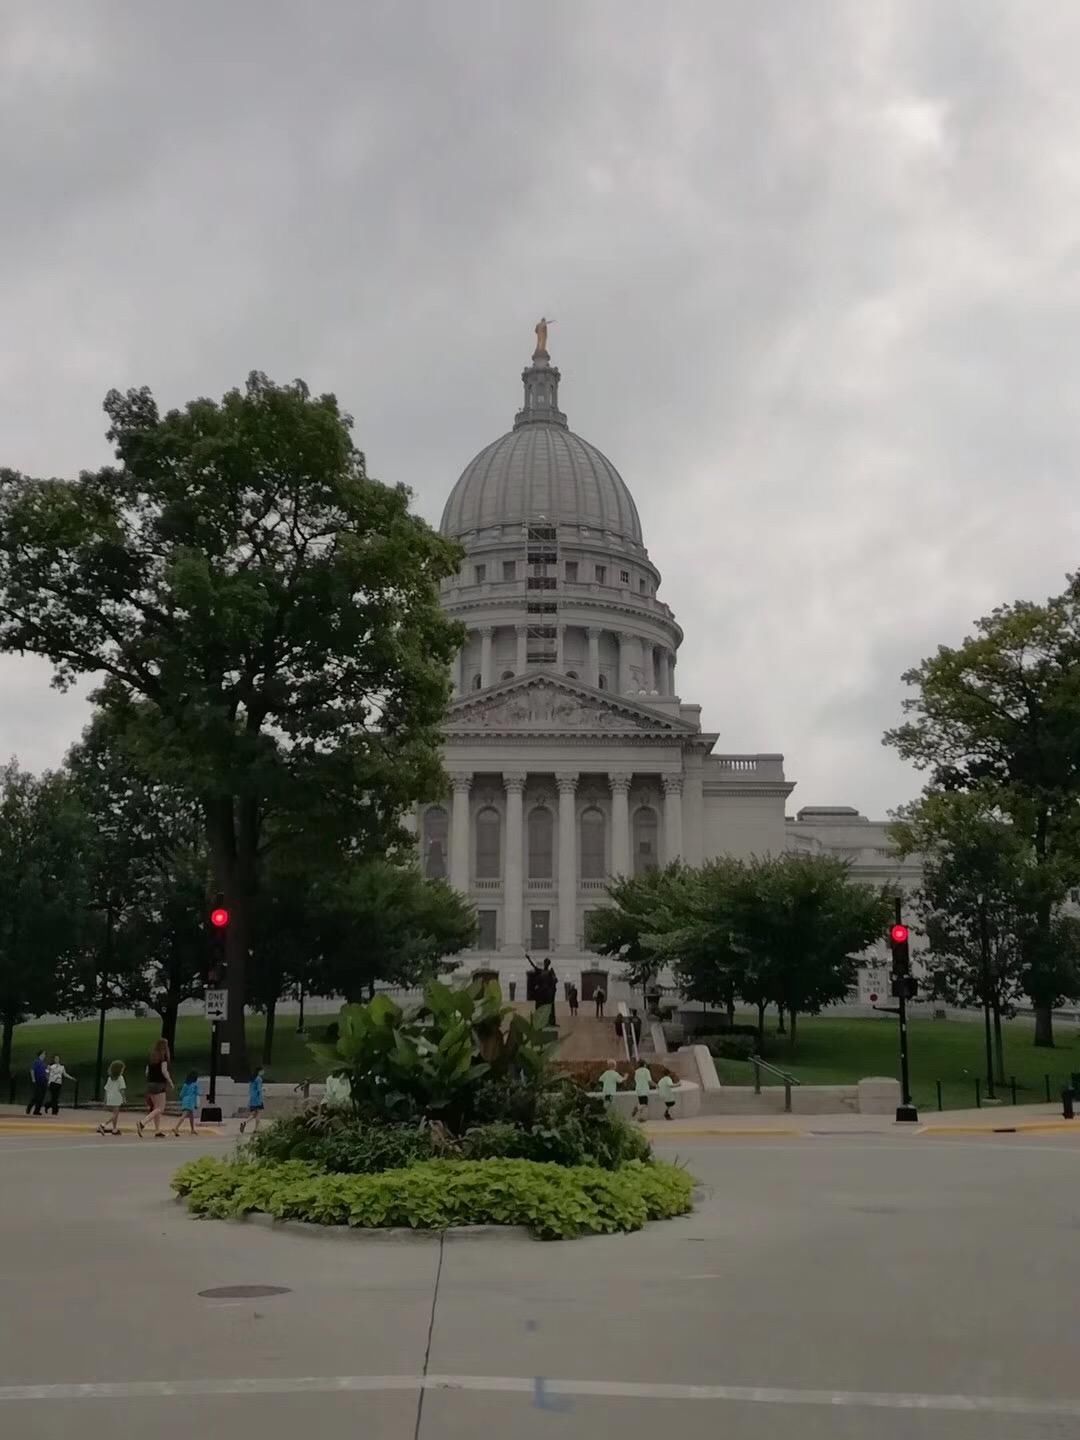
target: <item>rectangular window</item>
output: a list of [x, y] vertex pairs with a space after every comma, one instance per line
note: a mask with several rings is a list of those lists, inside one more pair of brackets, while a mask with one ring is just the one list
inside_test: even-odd
[[606, 566], [602, 565], [595, 565], [595, 579], [597, 584], [606, 584]]
[[531, 950], [542, 951], [550, 948], [550, 910], [531, 910], [530, 917]]
[[642, 595], [646, 593], [646, 580], [643, 578], [639, 580], [639, 591]]
[[516, 561], [504, 561], [502, 567], [503, 582], [513, 582], [516, 578]]
[[630, 580], [630, 572], [627, 570], [620, 570], [620, 580], [622, 584], [629, 584]]
[[486, 578], [486, 565], [482, 564], [477, 564], [474, 568], [474, 583], [479, 584], [484, 583]]
[[568, 583], [576, 583], [578, 579], [578, 563], [575, 561], [567, 561], [565, 564], [565, 578]]
[[528, 578], [527, 583], [527, 589], [531, 591], [542, 590], [552, 590], [556, 588], [556, 579], [552, 576], [539, 576], [533, 575]]
[[491, 951], [497, 949], [497, 912], [493, 910], [477, 910], [478, 932], [475, 949]]

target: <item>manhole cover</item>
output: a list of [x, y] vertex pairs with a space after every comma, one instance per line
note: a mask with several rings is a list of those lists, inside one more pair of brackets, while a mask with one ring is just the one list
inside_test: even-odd
[[901, 1213], [898, 1207], [887, 1205], [856, 1205], [849, 1207], [857, 1212], [872, 1215], [895, 1215]]
[[234, 1285], [211, 1288], [198, 1292], [201, 1298], [241, 1299], [246, 1298], [257, 1298], [291, 1293], [288, 1287], [268, 1285]]

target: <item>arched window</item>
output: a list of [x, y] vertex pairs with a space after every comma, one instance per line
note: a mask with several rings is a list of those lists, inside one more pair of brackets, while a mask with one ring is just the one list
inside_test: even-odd
[[444, 879], [447, 875], [447, 847], [449, 831], [449, 818], [446, 810], [436, 805], [425, 810], [423, 821], [423, 865], [424, 873], [428, 879]]
[[514, 677], [514, 672], [511, 670], [507, 670], [503, 671], [500, 679], [504, 681]]
[[571, 671], [567, 671], [567, 678], [570, 678], [576, 680], [579, 678], [577, 672]]
[[478, 812], [475, 818], [475, 879], [498, 879], [501, 872], [500, 834], [501, 824], [498, 811], [490, 807], [485, 807]]
[[606, 853], [606, 820], [603, 812], [599, 808], [591, 807], [582, 812], [580, 823], [580, 873], [582, 879], [603, 879], [608, 873]]
[[549, 879], [553, 878], [554, 846], [553, 840], [554, 828], [552, 811], [539, 805], [530, 812], [528, 820], [528, 878], [533, 879]]
[[633, 874], [639, 875], [655, 871], [658, 866], [658, 819], [656, 811], [649, 807], [643, 806], [636, 810], [633, 819]]
[[482, 678], [481, 674], [477, 673], [473, 679], [473, 689], [478, 690], [481, 688]]
[[598, 688], [601, 690], [607, 690], [607, 678], [602, 673], [598, 678]]

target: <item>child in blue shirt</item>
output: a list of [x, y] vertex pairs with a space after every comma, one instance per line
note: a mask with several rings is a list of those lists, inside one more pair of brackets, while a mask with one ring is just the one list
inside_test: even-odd
[[199, 1106], [199, 1094], [198, 1075], [197, 1071], [189, 1071], [180, 1092], [179, 1103], [181, 1110], [181, 1114], [172, 1132], [173, 1138], [177, 1137], [185, 1119], [189, 1122], [190, 1129], [192, 1136], [197, 1133], [195, 1125], [195, 1113]]
[[253, 1121], [253, 1133], [257, 1132], [260, 1118], [264, 1108], [263, 1077], [263, 1067], [257, 1067], [249, 1082], [249, 1099], [248, 1104], [249, 1116], [239, 1124], [240, 1134], [244, 1133], [249, 1119]]

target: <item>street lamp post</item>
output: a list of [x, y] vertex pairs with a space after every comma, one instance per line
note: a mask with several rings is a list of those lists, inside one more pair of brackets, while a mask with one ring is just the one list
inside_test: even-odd
[[989, 937], [985, 895], [981, 894], [977, 897], [979, 917], [981, 964], [983, 999], [987, 1086], [987, 1099], [995, 1100], [991, 1019], [991, 999], [990, 994], [991, 978]]
[[102, 968], [100, 990], [99, 1022], [93, 1098], [95, 1102], [101, 1102], [104, 1064], [104, 1049], [106, 1014], [108, 1006], [108, 986], [112, 968], [113, 950], [113, 902], [110, 894], [104, 906], [97, 908], [104, 909], [106, 920], [105, 940], [102, 958]]

